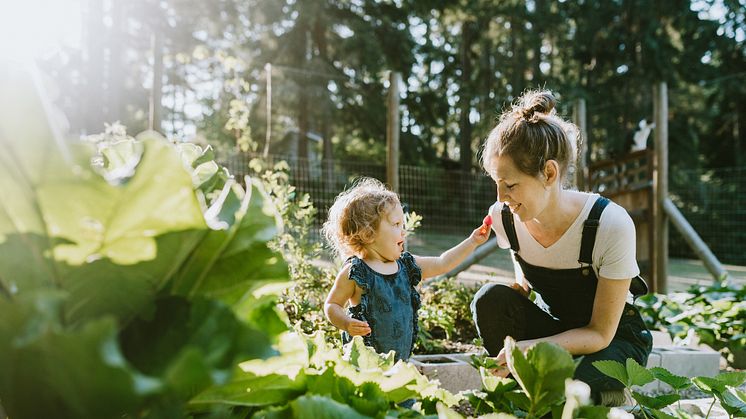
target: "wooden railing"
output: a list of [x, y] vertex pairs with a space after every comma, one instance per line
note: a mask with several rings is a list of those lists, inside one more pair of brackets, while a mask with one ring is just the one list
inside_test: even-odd
[[618, 158], [596, 162], [588, 166], [588, 180], [589, 190], [607, 197], [626, 209], [635, 223], [637, 243], [637, 259], [644, 277], [650, 278], [652, 274], [654, 228], [653, 217], [654, 196], [653, 191], [653, 174], [655, 162], [654, 152], [650, 150], [639, 150]]

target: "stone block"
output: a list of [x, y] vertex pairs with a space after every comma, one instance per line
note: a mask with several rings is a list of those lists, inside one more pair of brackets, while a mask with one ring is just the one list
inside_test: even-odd
[[[646, 368], [661, 367], [676, 375], [687, 377], [705, 376], [712, 377], [719, 373], [720, 361], [720, 354], [716, 351], [700, 348], [695, 348], [683, 346], [664, 346], [654, 347], [649, 357]], [[671, 388], [666, 384], [656, 380], [638, 389], [645, 393], [659, 393], [670, 392]]]
[[416, 355], [410, 358], [410, 362], [417, 367], [419, 371], [430, 379], [439, 381], [441, 387], [455, 394], [461, 391], [468, 390], [478, 390], [482, 388], [481, 378], [478, 370], [469, 363], [470, 359], [470, 354], [440, 354], [438, 355]]

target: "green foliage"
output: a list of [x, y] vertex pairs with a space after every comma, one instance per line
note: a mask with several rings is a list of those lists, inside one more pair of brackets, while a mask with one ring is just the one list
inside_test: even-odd
[[289, 183], [289, 166], [283, 161], [277, 163], [271, 168], [266, 167], [267, 162], [255, 158], [249, 165], [257, 173], [271, 198], [271, 203], [283, 224], [283, 231], [268, 243], [270, 248], [282, 254], [288, 263], [292, 282], [282, 290], [277, 302], [281, 308], [287, 313], [289, 324], [298, 324], [305, 333], [311, 333], [322, 329], [330, 339], [338, 335], [338, 331], [324, 316], [323, 307], [327, 294], [331, 288], [336, 274], [331, 266], [320, 263], [322, 244], [312, 236], [314, 218], [317, 212], [307, 194], [296, 194], [296, 188]]
[[[382, 417], [388, 415], [397, 415], [403, 411], [397, 404], [412, 398], [421, 399], [424, 412], [439, 402], [451, 407], [461, 399], [441, 389], [418, 372], [413, 365], [399, 361], [394, 365], [392, 356], [376, 354], [372, 348], [364, 346], [360, 337], [356, 337], [346, 348], [346, 356], [338, 349], [329, 345], [321, 331], [309, 336], [297, 331], [282, 335], [278, 345], [279, 355], [270, 359], [243, 362], [240, 366], [244, 373], [236, 376], [232, 382], [206, 390], [192, 400], [192, 408], [196, 411], [216, 405], [233, 405], [250, 407], [257, 417], [272, 417], [281, 413], [285, 417], [302, 418], [313, 412], [321, 417]], [[412, 412], [412, 417], [421, 417], [416, 412]]]
[[720, 402], [722, 407], [729, 415], [741, 417], [746, 416], [746, 393], [737, 389], [746, 382], [746, 372], [742, 371], [735, 371], [722, 373], [715, 377], [696, 377], [691, 380], [698, 389], [712, 396]]
[[541, 417], [550, 411], [553, 405], [561, 401], [564, 397], [565, 381], [573, 376], [575, 364], [569, 353], [557, 345], [543, 342], [530, 347], [525, 354], [517, 347], [511, 338], [506, 338], [505, 347], [508, 366], [523, 390], [530, 403], [528, 410], [528, 417]]
[[649, 371], [634, 360], [630, 358], [626, 360], [626, 365], [623, 365], [616, 361], [608, 360], [597, 361], [593, 362], [593, 366], [606, 375], [616, 379], [626, 387], [637, 386], [641, 386], [651, 382], [655, 379], [653, 373]]
[[422, 307], [420, 311], [420, 336], [415, 350], [421, 353], [441, 353], [444, 345], [443, 340], [470, 343], [477, 336], [470, 310], [470, 303], [478, 287], [468, 286], [456, 282], [454, 278], [448, 278], [442, 280], [426, 283], [421, 290]]
[[56, 127], [46, 119], [46, 105], [28, 72], [4, 65], [0, 88], [8, 94], [0, 97], [0, 186], [15, 198], [0, 202], [0, 303], [4, 318], [0, 328], [0, 399], [10, 417], [182, 417], [185, 401], [208, 386], [229, 380], [238, 361], [271, 355], [271, 336], [248, 322], [252, 317], [252, 307], [235, 303], [253, 300], [252, 291], [267, 282], [287, 280], [287, 269], [283, 260], [266, 245], [280, 227], [267, 206], [262, 186], [250, 181], [248, 194], [232, 180], [219, 181], [221, 170], [213, 170], [208, 150], [192, 150], [195, 157], [186, 165], [176, 146], [149, 132], [135, 140], [114, 126], [94, 144], [68, 144], [56, 135]]
[[639, 303], [643, 317], [650, 328], [664, 330], [677, 339], [689, 339], [691, 334], [696, 334], [700, 342], [708, 345], [717, 350], [724, 351], [733, 363], [733, 352], [746, 347], [746, 287], [721, 284], [715, 284], [708, 287], [693, 286], [685, 293], [672, 293], [667, 295], [653, 294], [641, 297]]
[[[693, 383], [697, 388], [713, 397], [713, 405], [717, 399], [730, 415], [746, 415], [746, 394], [737, 388], [746, 382], [746, 372], [739, 371], [722, 373], [715, 377], [695, 377], [690, 380], [685, 377], [675, 376], [663, 368], [658, 367], [647, 369], [641, 366], [631, 359], [627, 359], [626, 366], [616, 361], [597, 361], [592, 364], [606, 375], [618, 380], [630, 391], [634, 399], [638, 402], [637, 406], [645, 417], [649, 414], [657, 418], [667, 418], [674, 417], [661, 410], [682, 399], [679, 392], [689, 387]], [[631, 390], [631, 386], [641, 386], [651, 382], [655, 377], [674, 388], [675, 394], [664, 394], [652, 397]], [[680, 417], [687, 417], [685, 412], [680, 409], [672, 409], [672, 412]]]

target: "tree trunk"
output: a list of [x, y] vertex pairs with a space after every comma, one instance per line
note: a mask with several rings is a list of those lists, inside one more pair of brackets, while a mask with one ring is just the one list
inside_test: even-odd
[[152, 38], [153, 66], [153, 79], [149, 102], [149, 124], [148, 128], [162, 133], [162, 102], [163, 55], [162, 36], [156, 26], [153, 31]]
[[512, 58], [513, 66], [511, 77], [511, 91], [513, 99], [518, 98], [523, 90], [523, 72], [526, 67], [525, 64], [525, 52], [522, 47], [522, 40], [523, 32], [522, 27], [523, 23], [521, 18], [514, 15], [510, 17], [511, 39], [511, 49], [513, 54]]
[[111, 6], [112, 22], [112, 26], [109, 32], [109, 38], [108, 77], [106, 98], [107, 102], [105, 119], [109, 121], [125, 121], [125, 115], [123, 114], [122, 95], [125, 88], [124, 75], [123, 69], [124, 67], [123, 59], [124, 55], [120, 51], [124, 51], [125, 21], [125, 15], [124, 10], [126, 3], [119, 1], [114, 1]]
[[474, 22], [466, 21], [462, 27], [462, 35], [460, 53], [461, 72], [459, 96], [460, 108], [460, 164], [462, 172], [467, 172], [471, 170], [472, 166], [472, 151], [471, 147], [472, 135], [472, 128], [469, 116], [471, 109], [471, 79], [472, 73], [471, 50], [475, 31]]
[[88, 0], [88, 8], [86, 40], [88, 57], [87, 62], [86, 92], [85, 129], [87, 134], [91, 134], [101, 132], [104, 126], [103, 109], [103, 100], [105, 96], [102, 92], [103, 88], [104, 58], [104, 39], [101, 34], [104, 33], [103, 17], [104, 19], [103, 0]]

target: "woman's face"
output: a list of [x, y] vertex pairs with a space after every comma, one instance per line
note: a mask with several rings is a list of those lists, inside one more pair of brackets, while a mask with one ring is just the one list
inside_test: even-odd
[[525, 222], [538, 217], [546, 207], [549, 194], [542, 176], [537, 177], [526, 174], [520, 171], [515, 164], [512, 158], [506, 155], [501, 155], [492, 160], [492, 165], [490, 173], [497, 186], [498, 202], [507, 203], [513, 213], [517, 214], [521, 221]]

